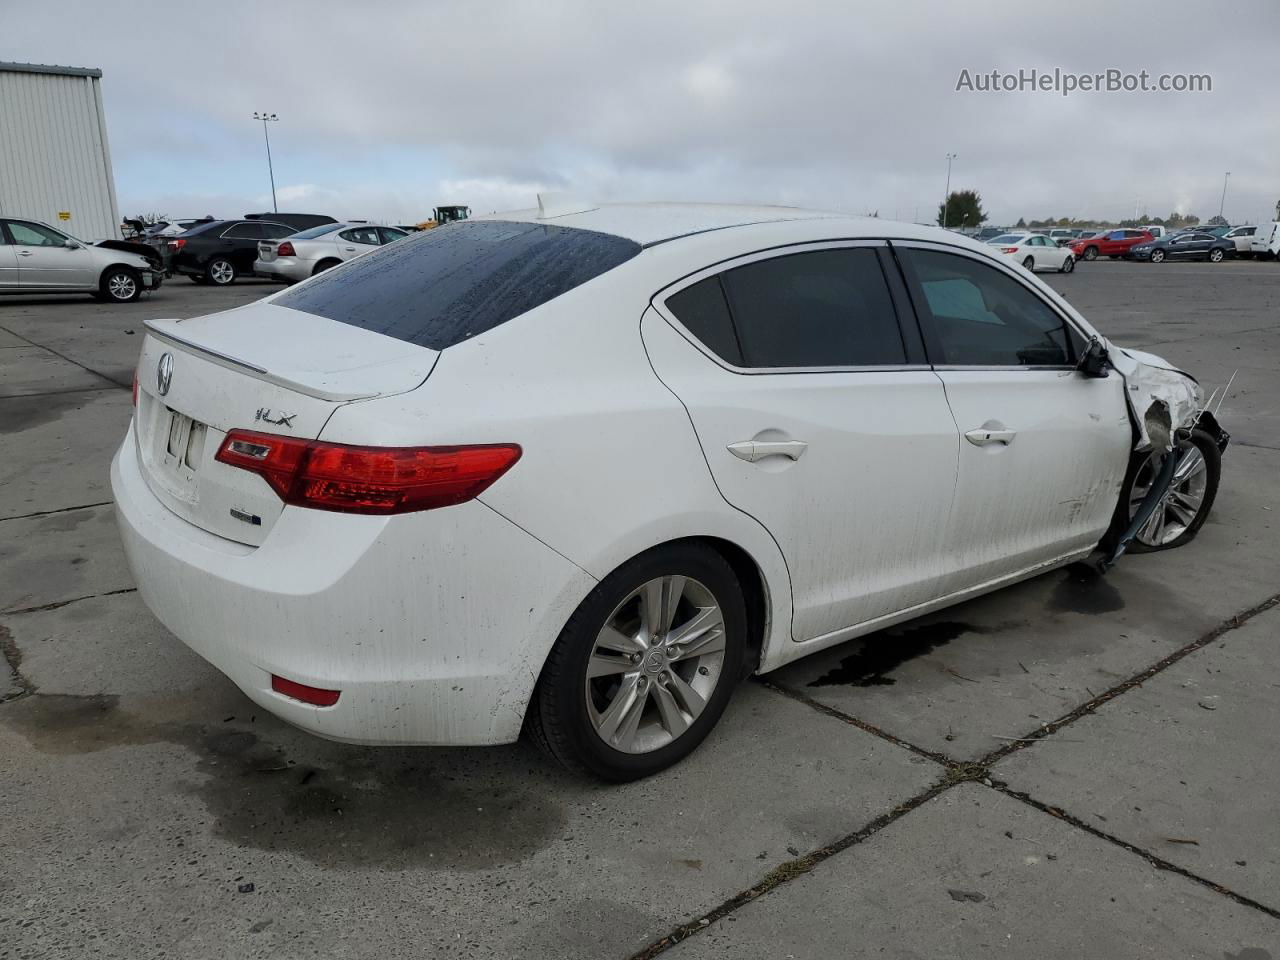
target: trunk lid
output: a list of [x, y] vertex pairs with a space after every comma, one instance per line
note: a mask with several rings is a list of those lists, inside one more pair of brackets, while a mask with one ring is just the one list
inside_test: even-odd
[[282, 509], [281, 501], [260, 476], [214, 460], [228, 430], [239, 428], [315, 440], [335, 409], [346, 402], [406, 392], [422, 384], [433, 368], [439, 352], [330, 320], [262, 302], [224, 313], [188, 320], [148, 320], [138, 368], [138, 402], [134, 418], [135, 436], [143, 473], [156, 496], [177, 515], [210, 533], [255, 546], [263, 542]]
[[258, 244], [258, 259], [264, 262], [270, 262], [277, 259], [279, 241], [260, 241]]

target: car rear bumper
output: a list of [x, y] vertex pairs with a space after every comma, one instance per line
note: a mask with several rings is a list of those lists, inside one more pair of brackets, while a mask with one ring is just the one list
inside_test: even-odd
[[253, 270], [255, 276], [262, 277], [288, 283], [298, 282], [311, 276], [315, 266], [310, 261], [303, 261], [293, 257], [278, 257], [272, 261], [255, 260]]
[[[228, 677], [255, 703], [294, 725], [327, 738], [357, 743], [461, 745], [502, 744], [516, 739], [544, 658], [570, 613], [596, 582], [589, 575], [480, 502], [395, 517], [360, 516], [286, 507], [262, 546], [255, 548], [212, 535], [173, 514], [152, 493], [142, 473], [132, 427], [112, 463], [111, 480], [125, 553], [144, 603], [169, 630]], [[272, 674], [313, 687], [342, 691], [336, 705], [318, 708], [272, 691]]]

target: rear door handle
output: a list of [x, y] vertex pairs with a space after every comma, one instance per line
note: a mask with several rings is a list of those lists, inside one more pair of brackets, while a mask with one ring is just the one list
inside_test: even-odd
[[971, 443], [977, 446], [983, 446], [991, 444], [999, 444], [1008, 445], [1012, 443], [1016, 436], [1016, 431], [1005, 428], [991, 428], [983, 427], [966, 432], [965, 437]]
[[742, 441], [729, 444], [727, 448], [732, 454], [748, 462], [756, 462], [766, 457], [779, 455], [787, 457], [794, 461], [798, 460], [807, 449], [808, 443], [801, 441], [789, 440], [787, 441]]

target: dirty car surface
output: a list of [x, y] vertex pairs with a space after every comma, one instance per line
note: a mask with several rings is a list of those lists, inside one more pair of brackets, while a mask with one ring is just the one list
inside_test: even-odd
[[[143, 598], [164, 624], [272, 713], [324, 737], [377, 744], [498, 744], [526, 733], [567, 766], [613, 781], [646, 776], [683, 758], [711, 731], [739, 678], [1107, 549], [1129, 533], [1153, 550], [1187, 542], [1211, 507], [1224, 437], [1195, 382], [1157, 358], [1113, 346], [1051, 289], [982, 245], [940, 230], [782, 208], [650, 204], [559, 208], [548, 202], [537, 209], [449, 225], [378, 250], [266, 300], [209, 318], [152, 322], [141, 353], [135, 418], [111, 468], [124, 546]], [[1154, 538], [1156, 508], [1179, 515], [1200, 506]]]

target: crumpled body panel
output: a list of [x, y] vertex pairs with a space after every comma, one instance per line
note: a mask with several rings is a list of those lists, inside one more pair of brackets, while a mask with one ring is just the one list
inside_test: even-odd
[[1108, 352], [1111, 363], [1125, 377], [1127, 401], [1139, 434], [1135, 450], [1172, 450], [1174, 432], [1193, 426], [1204, 404], [1204, 391], [1191, 376], [1178, 370], [1156, 355], [1111, 345]]

